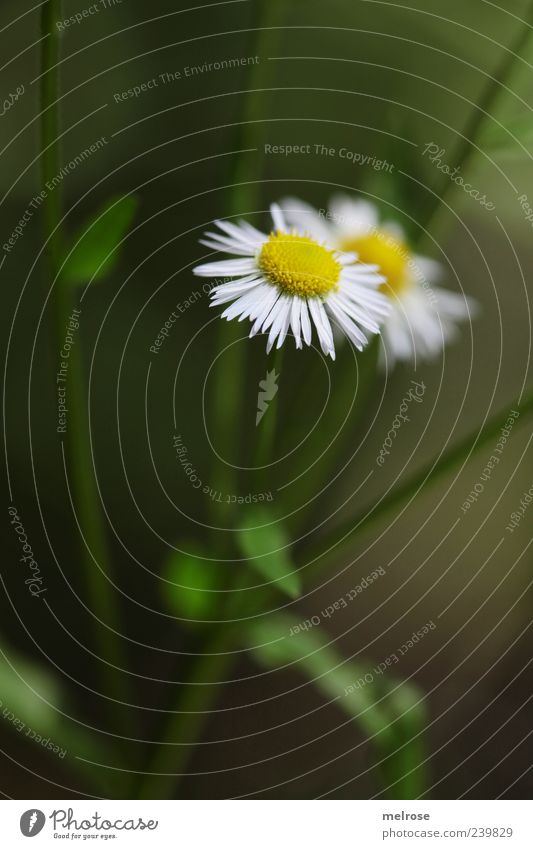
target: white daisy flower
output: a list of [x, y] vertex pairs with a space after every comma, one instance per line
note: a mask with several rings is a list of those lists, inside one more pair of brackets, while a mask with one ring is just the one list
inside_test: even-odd
[[438, 355], [447, 343], [457, 335], [457, 323], [471, 319], [477, 312], [476, 301], [435, 285], [442, 275], [442, 266], [436, 261], [412, 253], [407, 244], [403, 230], [398, 224], [391, 222], [380, 223], [377, 208], [366, 200], [353, 200], [345, 195], [336, 195], [332, 199], [329, 209], [318, 212], [307, 204], [292, 198], [286, 199], [282, 205], [286, 219], [290, 225], [305, 229], [315, 238], [334, 249], [356, 253], [362, 262], [377, 265], [387, 281], [381, 288], [389, 299], [392, 308], [381, 329], [384, 345], [381, 362], [391, 365], [398, 361], [430, 359]]
[[237, 223], [216, 221], [220, 232], [206, 233], [202, 243], [210, 248], [240, 257], [222, 261], [211, 262], [195, 267], [194, 274], [205, 277], [225, 276], [234, 280], [213, 287], [212, 306], [230, 303], [221, 316], [227, 319], [250, 319], [252, 325], [250, 336], [268, 332], [267, 353], [275, 345], [280, 349], [290, 329], [298, 349], [304, 344], [311, 345], [313, 324], [323, 353], [335, 359], [335, 348], [331, 322], [338, 326], [360, 351], [368, 342], [364, 329], [372, 334], [379, 332], [379, 324], [390, 310], [386, 299], [379, 289], [386, 279], [378, 273], [377, 265], [357, 262], [354, 254], [326, 247], [321, 240], [313, 238], [305, 228], [289, 228], [279, 206], [272, 204], [271, 211], [274, 228], [270, 235], [265, 235], [244, 220]]

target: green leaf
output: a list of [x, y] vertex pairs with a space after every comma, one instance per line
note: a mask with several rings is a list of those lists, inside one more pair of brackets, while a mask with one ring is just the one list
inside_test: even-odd
[[62, 272], [64, 279], [73, 284], [78, 284], [92, 280], [100, 280], [111, 273], [119, 260], [120, 252], [120, 244], [130, 227], [138, 207], [138, 199], [132, 196], [115, 198], [104, 205], [99, 212], [88, 220], [74, 240], [74, 245], [66, 261]]
[[427, 724], [425, 705], [418, 687], [386, 674], [379, 675], [371, 664], [343, 660], [337, 653], [330, 639], [310, 620], [298, 623], [287, 615], [272, 615], [248, 627], [247, 637], [253, 648], [249, 649], [260, 664], [272, 670], [294, 665], [308, 678], [327, 699], [331, 700], [352, 719], [372, 741], [379, 762], [379, 773], [384, 789], [391, 798], [411, 799], [418, 798], [427, 787], [425, 741], [421, 733]]
[[340, 658], [330, 640], [321, 630], [319, 626], [311, 626], [305, 631], [290, 617], [283, 615], [272, 615], [250, 626], [247, 637], [254, 647], [251, 651], [261, 665], [271, 669], [296, 664], [299, 670], [305, 674], [325, 697], [336, 702], [337, 706], [356, 721], [367, 736], [379, 735], [382, 747], [389, 745], [393, 736], [390, 717], [382, 704], [376, 704], [376, 689], [370, 684], [357, 686], [368, 670], [365, 666]]
[[174, 552], [168, 559], [164, 567], [164, 577], [168, 583], [164, 584], [165, 601], [169, 608], [179, 617], [192, 622], [203, 621], [217, 617], [226, 594], [220, 591], [223, 566], [218, 562], [210, 560], [205, 549], [197, 543], [187, 543], [182, 546], [188, 553]]
[[289, 543], [282, 523], [264, 507], [260, 507], [251, 511], [247, 518], [245, 525], [241, 528], [238, 536], [240, 548], [244, 556], [248, 558], [249, 564], [263, 578], [291, 598], [297, 598], [301, 592], [301, 579], [290, 556]]
[[[40, 741], [49, 738], [53, 746], [57, 746], [64, 752], [61, 756], [76, 772], [80, 772], [96, 788], [108, 787], [108, 792], [114, 792], [108, 778], [80, 758], [102, 762], [109, 757], [109, 743], [101, 744], [96, 734], [69, 719], [65, 693], [59, 680], [46, 669], [2, 644], [0, 648], [0, 721], [3, 728], [10, 729], [29, 745], [40, 746]], [[43, 749], [52, 757], [57, 756], [47, 749]]]
[[[39, 733], [49, 734], [59, 726], [61, 721], [59, 706], [61, 696], [60, 689], [54, 678], [41, 668], [10, 651], [9, 654], [0, 648], [0, 707], [4, 720], [13, 722], [18, 720], [29, 726], [39, 729]], [[14, 719], [6, 720], [13, 715]]]

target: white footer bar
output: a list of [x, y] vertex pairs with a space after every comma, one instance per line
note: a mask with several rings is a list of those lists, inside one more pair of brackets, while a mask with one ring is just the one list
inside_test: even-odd
[[[408, 847], [412, 849], [467, 846], [500, 849], [533, 849], [533, 828], [530, 821], [531, 805], [528, 801], [438, 801], [418, 802], [373, 801], [85, 801], [4, 801], [0, 803], [0, 843], [1, 847], [80, 845], [134, 847], [179, 847], [185, 849], [339, 849], [372, 849], [376, 847]], [[36, 844], [28, 844], [33, 837]]]

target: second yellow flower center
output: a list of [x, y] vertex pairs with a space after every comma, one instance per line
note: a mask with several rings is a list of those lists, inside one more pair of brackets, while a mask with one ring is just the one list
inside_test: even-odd
[[334, 253], [310, 238], [278, 231], [272, 234], [262, 247], [258, 260], [259, 265], [266, 278], [285, 293], [303, 298], [324, 296], [333, 290], [337, 290], [342, 267], [335, 258]]
[[364, 235], [353, 238], [347, 238], [340, 247], [344, 251], [357, 253], [361, 262], [379, 265], [380, 273], [387, 279], [387, 283], [381, 286], [382, 291], [391, 296], [399, 293], [409, 284], [411, 277], [410, 271], [411, 255], [407, 246], [400, 240], [385, 231], [375, 230]]

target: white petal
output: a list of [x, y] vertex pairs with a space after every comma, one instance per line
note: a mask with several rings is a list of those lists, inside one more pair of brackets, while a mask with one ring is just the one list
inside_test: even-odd
[[445, 315], [457, 321], [467, 320], [472, 318], [479, 314], [479, 304], [474, 299], [436, 286], [433, 290], [437, 301], [436, 308], [440, 315]]
[[324, 353], [334, 353], [334, 345], [331, 327], [329, 320], [321, 302], [318, 298], [311, 298], [307, 301], [311, 316], [315, 325], [321, 346]]
[[263, 279], [255, 274], [234, 281], [214, 286], [210, 293], [213, 301], [217, 303], [221, 303], [228, 299], [228, 295], [239, 295], [256, 284], [263, 282]]
[[[413, 262], [415, 267], [413, 270], [415, 278], [417, 278], [421, 275], [429, 283], [436, 282], [443, 277], [443, 268], [442, 264], [428, 257], [417, 255], [413, 255]], [[418, 269], [419, 274], [415, 273]]]
[[377, 227], [379, 220], [377, 209], [373, 204], [365, 200], [354, 200], [346, 194], [335, 194], [331, 200], [330, 205], [330, 212], [338, 234], [345, 238], [357, 237]]
[[384, 333], [387, 349], [394, 355], [394, 359], [403, 361], [410, 360], [416, 363], [417, 355], [429, 360], [442, 350], [444, 343], [443, 329], [432, 307], [425, 297], [424, 293], [415, 287], [399, 296], [392, 302], [393, 306], [392, 312], [385, 324]]
[[283, 213], [281, 209], [278, 204], [271, 204], [270, 210], [274, 225], [274, 229], [278, 231], [286, 231], [288, 230]]
[[257, 246], [260, 247], [269, 237], [261, 232], [247, 221], [242, 220], [239, 222], [244, 231], [246, 230], [251, 240], [257, 243]]
[[330, 322], [326, 312], [323, 304], [321, 300], [318, 300], [318, 309], [321, 317], [323, 328], [328, 339], [330, 346], [334, 349], [333, 335]]
[[247, 292], [241, 296], [221, 314], [221, 318], [226, 318], [228, 321], [244, 313], [256, 303], [259, 287], [255, 286], [252, 290]]
[[300, 326], [301, 302], [300, 298], [296, 297], [292, 301], [291, 316], [291, 327], [295, 340], [296, 348], [302, 348]]
[[379, 324], [367, 310], [358, 306], [351, 300], [342, 296], [341, 293], [336, 295], [330, 295], [327, 300], [328, 305], [332, 302], [348, 316], [362, 326], [374, 334], [379, 333]]
[[404, 243], [405, 239], [405, 230], [397, 221], [391, 220], [389, 221], [384, 221], [381, 228], [384, 232], [391, 235], [395, 239]]
[[247, 222], [241, 221], [237, 224], [226, 221], [219, 220], [215, 222], [217, 226], [235, 240], [240, 242], [249, 246], [255, 251], [267, 237], [259, 231], [247, 224]]
[[276, 305], [276, 312], [270, 331], [267, 344], [267, 352], [269, 354], [276, 339], [288, 321], [290, 317], [291, 300], [288, 296], [282, 295]]
[[262, 281], [259, 286], [254, 291], [255, 295], [255, 299], [240, 317], [239, 322], [249, 317], [253, 322], [263, 310], [266, 304], [270, 302], [272, 287]]
[[202, 245], [214, 250], [241, 256], [253, 257], [255, 252], [250, 245], [243, 245], [235, 240], [208, 232], [205, 237], [199, 240]]
[[330, 299], [327, 305], [333, 314], [345, 334], [359, 350], [363, 350], [368, 341], [366, 337], [352, 320], [342, 309], [336, 301]]
[[283, 308], [285, 301], [286, 296], [280, 294], [272, 309], [264, 321], [261, 328], [262, 332], [266, 332], [272, 325], [276, 320], [278, 316], [279, 311]]
[[360, 263], [355, 263], [357, 264], [347, 266], [343, 268], [343, 275], [346, 277], [362, 283], [370, 284], [376, 287], [386, 282], [386, 278], [378, 272], [380, 271], [379, 266]]
[[305, 342], [308, 346], [311, 345], [312, 337], [312, 329], [306, 300], [301, 300], [301, 314], [300, 314], [302, 334]]
[[294, 197], [289, 197], [284, 199], [280, 204], [287, 223], [301, 234], [307, 234], [321, 243], [333, 247], [334, 236], [331, 227], [328, 226], [325, 216], [320, 215], [312, 206]]
[[[380, 324], [390, 311], [390, 301], [385, 294], [379, 291], [370, 290], [363, 285], [353, 282], [347, 282], [341, 277], [339, 289], [337, 296], [347, 310], [350, 306], [350, 309], [353, 313], [352, 317], [364, 324], [371, 332], [376, 332], [371, 325], [374, 324]], [[364, 322], [370, 321], [370, 324]], [[365, 321], [362, 320], [364, 315]]]
[[365, 309], [374, 317], [378, 320], [388, 315], [390, 311], [390, 300], [381, 292], [369, 289], [363, 286], [359, 286], [355, 283], [350, 281], [346, 282], [341, 277], [340, 286], [340, 293], [358, 306]]
[[235, 259], [208, 263], [197, 266], [193, 269], [193, 273], [197, 276], [209, 277], [210, 276], [217, 277], [215, 276], [233, 277], [250, 274], [258, 270], [257, 265], [253, 259]]
[[350, 266], [355, 264], [358, 259], [358, 254], [354, 252], [348, 252], [336, 251], [335, 259], [343, 266]]
[[263, 330], [263, 325], [270, 317], [271, 313], [275, 310], [275, 306], [279, 298], [279, 291], [270, 285], [270, 292], [268, 297], [266, 294], [261, 306], [257, 313], [256, 319], [249, 336], [254, 336], [258, 332]]
[[414, 358], [414, 342], [408, 327], [405, 323], [404, 317], [400, 316], [393, 310], [382, 331], [387, 358], [386, 364], [392, 367], [397, 360], [403, 361], [407, 361]]
[[289, 329], [291, 317], [292, 299], [291, 302], [288, 306], [285, 317], [278, 338], [276, 346], [278, 350], [282, 345], [286, 338]]

